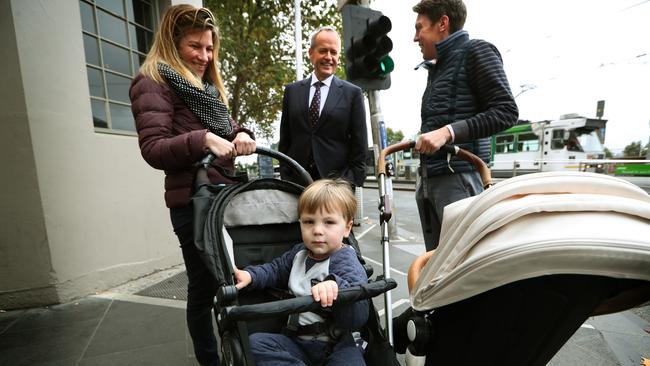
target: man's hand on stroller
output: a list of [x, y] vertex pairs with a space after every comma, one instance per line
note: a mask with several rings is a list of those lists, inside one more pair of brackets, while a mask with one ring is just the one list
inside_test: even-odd
[[432, 154], [438, 151], [444, 145], [448, 143], [452, 142], [452, 136], [450, 131], [446, 126], [436, 130], [421, 134], [418, 139], [415, 146], [415, 150], [421, 153], [426, 154]]
[[240, 290], [248, 285], [252, 282], [252, 278], [249, 272], [235, 268], [234, 272], [236, 283], [235, 287], [239, 290]]
[[334, 300], [336, 300], [338, 293], [338, 286], [336, 282], [337, 281], [329, 280], [318, 283], [311, 288], [312, 295], [315, 301], [320, 302], [322, 307], [332, 306]]

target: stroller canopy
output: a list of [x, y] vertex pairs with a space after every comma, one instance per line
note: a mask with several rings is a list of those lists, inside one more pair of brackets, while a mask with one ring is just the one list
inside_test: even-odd
[[505, 180], [477, 196], [465, 199], [446, 206], [442, 226], [440, 245], [422, 271], [411, 292], [411, 302], [414, 309], [422, 311], [429, 310], [465, 299], [505, 284], [529, 278], [555, 274], [585, 274], [650, 281], [650, 196], [640, 188], [624, 180], [601, 174], [574, 172], [549, 172], [525, 175]]

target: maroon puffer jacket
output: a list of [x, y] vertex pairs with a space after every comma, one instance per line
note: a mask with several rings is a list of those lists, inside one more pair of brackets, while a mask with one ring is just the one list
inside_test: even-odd
[[[207, 130], [198, 118], [165, 82], [160, 84], [151, 79], [139, 74], [133, 81], [130, 88], [130, 97], [142, 156], [148, 164], [155, 168], [165, 170], [165, 201], [168, 208], [182, 207], [188, 204], [191, 196], [196, 167], [196, 163], [204, 156], [207, 151], [204, 147]], [[234, 183], [222, 176], [216, 169], [212, 168], [208, 173], [211, 183]], [[228, 169], [233, 169], [233, 159], [216, 159], [213, 164]], [[233, 127], [233, 134], [227, 138], [231, 142], [238, 132], [246, 132], [254, 138], [251, 132], [240, 127], [231, 119]]]

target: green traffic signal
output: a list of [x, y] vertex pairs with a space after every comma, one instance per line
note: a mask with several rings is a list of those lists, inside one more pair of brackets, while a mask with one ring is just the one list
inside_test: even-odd
[[388, 55], [386, 55], [379, 61], [380, 65], [379, 64], [380, 74], [383, 76], [388, 74], [394, 70], [394, 62], [392, 58]]
[[394, 69], [394, 60], [388, 55], [393, 48], [393, 43], [387, 33], [391, 31], [392, 24], [389, 18], [378, 11], [365, 7], [349, 4], [345, 4], [342, 9], [344, 32], [344, 46], [346, 54], [346, 72], [347, 80], [359, 86], [365, 90], [384, 90], [390, 87], [390, 74]]

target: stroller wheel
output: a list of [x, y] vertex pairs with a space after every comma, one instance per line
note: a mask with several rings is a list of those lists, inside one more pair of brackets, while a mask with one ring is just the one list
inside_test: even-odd
[[222, 350], [223, 364], [233, 366], [239, 366], [247, 364], [244, 359], [243, 354], [242, 346], [237, 336], [226, 333], [222, 339]]

